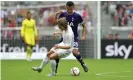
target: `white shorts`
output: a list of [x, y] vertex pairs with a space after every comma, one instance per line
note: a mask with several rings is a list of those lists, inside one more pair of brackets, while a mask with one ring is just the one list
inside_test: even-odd
[[[50, 49], [59, 55], [57, 56], [60, 58], [64, 58], [68, 56], [69, 56], [72, 51], [69, 49], [56, 49], [53, 47]], [[63, 47], [64, 43], [60, 43], [56, 45], [62, 45]]]

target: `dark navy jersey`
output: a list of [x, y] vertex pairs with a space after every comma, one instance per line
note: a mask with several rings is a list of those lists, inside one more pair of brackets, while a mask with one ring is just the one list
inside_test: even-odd
[[83, 23], [83, 19], [82, 18], [78, 13], [74, 12], [71, 14], [67, 14], [66, 10], [65, 12], [61, 13], [59, 16], [59, 18], [65, 17], [68, 23], [71, 27], [74, 33], [74, 41], [78, 41], [78, 24]]

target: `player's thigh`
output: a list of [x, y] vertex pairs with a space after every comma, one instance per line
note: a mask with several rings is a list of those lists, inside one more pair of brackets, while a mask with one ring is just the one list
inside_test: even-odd
[[73, 53], [74, 55], [78, 55], [79, 54], [78, 51], [79, 53], [78, 47], [79, 43], [78, 45], [78, 41], [75, 41], [74, 44], [73, 49]]
[[[54, 48], [56, 47], [52, 47], [50, 50], [50, 51], [54, 51], [56, 53], [57, 50], [59, 50]], [[62, 42], [58, 44], [55, 45], [63, 46], [65, 44]]]
[[49, 57], [50, 60], [55, 60], [58, 56], [58, 54], [56, 53], [52, 53]]
[[63, 49], [59, 49], [55, 52], [58, 54], [58, 58], [64, 58], [70, 55], [71, 51]]
[[25, 38], [26, 44], [31, 45], [32, 45], [32, 35], [26, 34], [24, 40]]
[[24, 38], [25, 45], [26, 44], [30, 43], [29, 42], [28, 34], [27, 36], [25, 33]]
[[54, 50], [50, 50], [47, 55], [49, 58], [50, 56], [51, 55], [56, 52], [52, 51]]

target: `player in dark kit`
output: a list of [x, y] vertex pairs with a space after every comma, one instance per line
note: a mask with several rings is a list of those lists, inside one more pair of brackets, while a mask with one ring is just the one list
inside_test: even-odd
[[[74, 46], [73, 53], [73, 54], [76, 58], [81, 64], [85, 72], [88, 72], [88, 68], [82, 59], [82, 57], [79, 52], [78, 47], [78, 39], [79, 41], [78, 34], [78, 24], [81, 24], [83, 27], [83, 34], [81, 40], [85, 40], [86, 32], [86, 26], [81, 16], [77, 13], [73, 11], [74, 7], [74, 3], [72, 1], [68, 1], [66, 4], [66, 10], [67, 11], [63, 12], [61, 10], [56, 13], [55, 16], [55, 24], [59, 17], [60, 18], [65, 17], [68, 23], [71, 27], [73, 31], [74, 35], [74, 44], [73, 48]], [[59, 59], [56, 59], [56, 73], [57, 71], [59, 61]], [[56, 17], [59, 16], [58, 18]]]

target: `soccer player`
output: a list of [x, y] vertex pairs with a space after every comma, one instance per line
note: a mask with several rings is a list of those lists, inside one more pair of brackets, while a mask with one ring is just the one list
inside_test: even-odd
[[[78, 39], [79, 41], [78, 32], [78, 24], [81, 24], [83, 27], [83, 34], [81, 40], [85, 40], [86, 32], [86, 26], [81, 16], [77, 13], [73, 11], [74, 9], [74, 3], [72, 1], [68, 1], [66, 4], [66, 10], [67, 11], [63, 12], [61, 10], [56, 13], [55, 16], [55, 20], [54, 21], [56, 25], [56, 21], [57, 19], [58, 21], [57, 16], [59, 16], [59, 18], [65, 17], [68, 23], [71, 27], [73, 31], [74, 35], [74, 45], [73, 54], [76, 58], [81, 64], [81, 65], [86, 73], [87, 71], [88, 73], [88, 68], [82, 59], [82, 55], [81, 57], [79, 50], [78, 49]], [[56, 73], [57, 71], [59, 61], [59, 59], [56, 59], [57, 64], [56, 67]]]
[[133, 37], [133, 29], [128, 36], [129, 39], [132, 39]]
[[73, 32], [71, 28], [68, 24], [65, 18], [61, 18], [57, 20], [59, 21], [57, 22], [58, 26], [61, 31], [62, 32], [58, 32], [54, 33], [54, 35], [58, 34], [62, 34], [63, 39], [62, 42], [61, 42], [58, 44], [54, 45], [50, 51], [49, 51], [47, 55], [43, 60], [40, 66], [38, 67], [33, 67], [31, 68], [35, 71], [41, 72], [44, 67], [48, 62], [49, 60], [53, 60], [51, 61], [53, 62], [51, 68], [52, 66], [52, 73], [47, 76], [55, 76], [56, 74], [55, 70], [56, 72], [56, 63], [55, 59], [59, 58], [63, 58], [69, 55], [72, 51], [74, 41], [74, 37]]
[[32, 51], [33, 45], [34, 47], [37, 42], [38, 44], [38, 32], [37, 32], [35, 20], [31, 18], [31, 13], [29, 12], [27, 12], [27, 18], [23, 20], [20, 35], [21, 33], [21, 37], [24, 42], [27, 46], [26, 52], [27, 54], [27, 61], [31, 61]]

